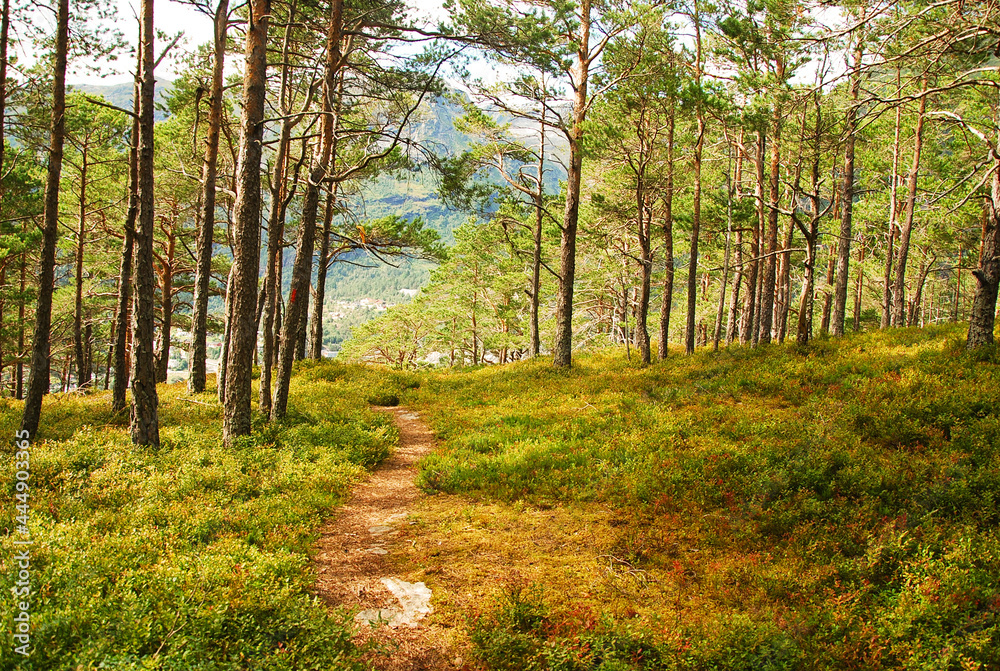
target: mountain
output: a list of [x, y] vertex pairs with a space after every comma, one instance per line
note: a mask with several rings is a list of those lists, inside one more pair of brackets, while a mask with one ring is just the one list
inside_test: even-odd
[[[119, 84], [100, 85], [84, 84], [70, 84], [68, 89], [72, 91], [79, 91], [92, 96], [101, 96], [108, 102], [118, 107], [129, 110], [133, 110], [133, 83], [121, 83]], [[168, 115], [163, 107], [172, 87], [172, 81], [157, 81], [154, 90], [154, 102], [156, 106], [154, 117], [156, 121], [163, 121]]]

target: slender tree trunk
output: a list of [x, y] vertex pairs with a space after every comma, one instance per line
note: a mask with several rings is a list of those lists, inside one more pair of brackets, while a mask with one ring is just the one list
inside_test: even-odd
[[[688, 355], [693, 354], [695, 347], [695, 332], [699, 243], [701, 215], [702, 179], [702, 157], [706, 127], [704, 106], [699, 101], [696, 105], [697, 128], [693, 156], [694, 178], [694, 189], [692, 211], [692, 225], [687, 290], [687, 319], [685, 337], [685, 348]], [[696, 0], [694, 4], [694, 20], [696, 51], [695, 58], [695, 71], [696, 85], [700, 88], [702, 81], [702, 40], [699, 7]]]
[[[739, 310], [741, 287], [745, 277], [743, 266], [743, 230], [741, 226], [736, 232], [734, 275], [734, 283], [730, 298], [729, 317], [726, 336], [726, 345], [732, 344], [738, 336], [739, 324]], [[742, 189], [743, 153], [740, 149], [743, 145], [744, 131], [741, 129], [736, 160], [734, 183], [731, 190], [738, 200], [742, 200]]]
[[323, 91], [323, 108], [325, 112], [322, 123], [322, 135], [319, 147], [316, 151], [305, 192], [295, 260], [293, 267], [289, 296], [282, 329], [276, 378], [276, 385], [271, 412], [271, 420], [280, 420], [286, 413], [293, 360], [299, 348], [300, 334], [304, 331], [309, 295], [320, 188], [327, 176], [332, 157], [337, 120], [334, 118], [338, 71], [342, 64], [341, 43], [343, 28], [343, 0], [335, 0], [331, 13], [327, 36]]
[[640, 168], [636, 177], [637, 231], [640, 247], [641, 287], [637, 298], [636, 315], [635, 343], [640, 355], [642, 365], [647, 365], [651, 362], [650, 341], [647, 325], [652, 270], [650, 197], [645, 193], [645, 157], [643, 148], [640, 152]]
[[729, 148], [729, 163], [727, 167], [727, 192], [726, 209], [727, 225], [723, 269], [723, 276], [713, 336], [713, 350], [718, 351], [722, 328], [727, 292], [729, 267], [731, 254], [732, 218], [732, 206], [733, 190], [731, 172], [731, 144]]
[[25, 315], [26, 303], [25, 299], [27, 268], [27, 256], [25, 252], [22, 252], [20, 265], [19, 304], [18, 315], [19, 313], [18, 336], [18, 359], [16, 372], [15, 391], [15, 398], [22, 401], [24, 392], [23, 383], [25, 344], [24, 340], [25, 332]]
[[856, 287], [853, 314], [853, 330], [860, 333], [862, 310], [864, 271], [863, 264], [865, 260], [865, 241], [863, 233], [859, 238], [858, 261]]
[[[767, 213], [767, 254], [760, 306], [760, 324], [758, 342], [767, 343], [771, 342], [774, 317], [774, 309], [777, 268], [779, 216], [780, 176], [780, 142], [783, 116], [781, 106], [776, 101], [772, 118], [771, 139], [771, 153], [769, 183], [769, 203]], [[779, 73], [781, 68], [779, 59]]]
[[259, 263], [261, 197], [260, 186], [260, 168], [262, 155], [264, 107], [266, 92], [266, 51], [268, 26], [271, 10], [271, 0], [249, 0], [250, 21], [246, 38], [246, 58], [240, 148], [237, 172], [237, 194], [233, 222], [234, 256], [232, 282], [229, 288], [231, 305], [230, 343], [226, 373], [223, 432], [225, 442], [229, 444], [235, 437], [249, 434], [251, 430], [252, 363], [256, 346], [256, 312]]
[[[129, 384], [130, 362], [128, 350], [131, 330], [132, 272], [134, 257], [135, 225], [138, 215], [138, 156], [139, 124], [138, 117], [140, 97], [139, 81], [137, 77], [134, 87], [133, 103], [134, 113], [130, 142], [128, 208], [124, 225], [122, 255], [119, 274], [115, 324], [115, 378], [112, 397], [112, 410], [116, 413], [123, 413], [126, 407], [126, 395]], [[141, 71], [141, 51], [137, 63], [138, 71]]]
[[116, 333], [115, 329], [116, 325], [114, 321], [112, 321], [110, 326], [111, 330], [110, 337], [110, 342], [107, 351], [106, 363], [103, 388], [106, 392], [110, 387], [110, 374], [113, 367], [114, 343], [116, 339]]
[[791, 281], [790, 277], [791, 249], [794, 238], [794, 223], [790, 216], [785, 231], [783, 243], [783, 251], [780, 258], [780, 266], [778, 277], [779, 297], [776, 307], [776, 314], [777, 324], [776, 328], [778, 341], [783, 343], [787, 337], [788, 317], [790, 311]]
[[555, 366], [568, 367], [572, 362], [572, 322], [576, 253], [576, 240], [580, 205], [584, 124], [587, 109], [590, 56], [591, 0], [580, 0], [580, 38], [577, 45], [576, 59], [570, 71], [571, 86], [573, 90], [572, 125], [567, 134], [570, 154], [567, 170], [567, 192], [560, 248], [560, 272], [556, 310], [556, 329], [553, 362]]
[[755, 346], [757, 342], [759, 318], [760, 259], [763, 223], [765, 218], [763, 185], [764, 181], [764, 154], [765, 137], [763, 132], [757, 131], [755, 169], [756, 179], [755, 192], [757, 207], [757, 215], [754, 221], [753, 237], [751, 243], [750, 273], [748, 279], [743, 318], [743, 323], [741, 327], [741, 344], [750, 344]]
[[815, 295], [815, 281], [817, 260], [817, 244], [819, 232], [820, 210], [820, 165], [822, 154], [821, 134], [822, 126], [822, 107], [818, 90], [814, 95], [815, 123], [814, 127], [809, 200], [810, 204], [810, 219], [808, 231], [802, 231], [806, 241], [806, 258], [802, 290], [799, 303], [799, 316], [797, 326], [797, 344], [806, 345], [812, 338]]
[[74, 341], [77, 369], [77, 384], [80, 389], [89, 385], [90, 375], [85, 362], [83, 331], [83, 277], [84, 269], [83, 265], [86, 233], [86, 204], [89, 143], [85, 142], [82, 147], [77, 236], [77, 244], [75, 258]]
[[264, 285], [266, 294], [266, 300], [262, 338], [261, 373], [259, 389], [259, 412], [269, 416], [271, 408], [271, 387], [272, 369], [275, 361], [277, 333], [281, 325], [276, 326], [278, 310], [281, 304], [281, 265], [283, 261], [284, 235], [286, 211], [285, 183], [286, 179], [287, 155], [292, 127], [292, 119], [283, 122], [277, 146], [271, 186], [271, 202], [268, 229], [267, 265]]
[[863, 54], [863, 45], [859, 36], [855, 51], [854, 70], [850, 78], [850, 105], [847, 111], [842, 210], [841, 223], [837, 251], [836, 283], [834, 290], [835, 295], [832, 319], [832, 335], [837, 336], [844, 336], [851, 246], [852, 240], [852, 225], [855, 171], [855, 148], [857, 131], [858, 105]]
[[960, 318], [960, 303], [962, 283], [962, 275], [961, 270], [963, 254], [962, 244], [959, 244], [956, 268], [956, 287], [953, 304], [951, 318], [951, 322], [958, 322]]
[[998, 292], [1000, 285], [1000, 159], [994, 162], [990, 199], [984, 199], [984, 210], [982, 240], [979, 267], [971, 272], [977, 281], [976, 292], [973, 300], [966, 346], [970, 350], [993, 344]]
[[191, 366], [188, 384], [189, 393], [199, 393], [205, 391], [207, 374], [207, 317], [215, 225], [217, 172], [219, 144], [223, 113], [224, 62], [229, 10], [228, 0], [219, 0], [214, 16], [213, 71], [208, 128], [202, 175], [203, 183], [201, 225], [198, 231], [196, 272], [192, 311], [192, 333]]
[[830, 332], [830, 327], [833, 299], [834, 297], [833, 288], [835, 280], [836, 256], [832, 254], [828, 260], [827, 276], [826, 280], [827, 286], [825, 293], [821, 325], [821, 333], [827, 336]]
[[[892, 169], [890, 195], [890, 205], [886, 251], [885, 267], [883, 279], [883, 307], [880, 327], [883, 329], [888, 328], [892, 325], [892, 275], [894, 256], [894, 244], [898, 223], [898, 199], [899, 165], [901, 145], [902, 111], [902, 104], [897, 104], [895, 114], [894, 138], [892, 153]], [[897, 64], [896, 73], [896, 82], [897, 94], [901, 92], [901, 69]]]
[[910, 172], [908, 180], [906, 208], [903, 224], [901, 228], [895, 276], [893, 287], [893, 303], [892, 326], [903, 326], [905, 322], [905, 275], [916, 204], [916, 196], [924, 126], [929, 75], [925, 72], [922, 82], [922, 93], [920, 100], [914, 138], [914, 149]]
[[36, 318], [31, 365], [21, 427], [33, 439], [38, 430], [43, 396], [49, 391], [50, 359], [49, 350], [56, 247], [58, 235], [59, 191], [63, 154], [65, 119], [65, 78], [67, 62], [68, 44], [69, 0], [58, 0], [53, 77], [53, 92], [48, 172], [45, 191], [41, 254], [39, 272], [39, 286], [36, 304]]
[[167, 240], [167, 252], [161, 276], [161, 326], [160, 349], [156, 359], [156, 378], [158, 382], [167, 382], [170, 348], [172, 323], [174, 259], [176, 248], [176, 237], [172, 229]]
[[674, 263], [672, 206], [674, 186], [674, 147], [675, 111], [672, 107], [668, 121], [667, 136], [667, 171], [664, 195], [664, 210], [662, 227], [664, 236], [664, 259], [665, 265], [659, 329], [659, 355], [661, 360], [667, 359], [669, 346], [669, 330], [672, 302], [675, 267]]
[[154, 210], [154, 109], [153, 0], [142, 0], [141, 7], [142, 27], [140, 41], [142, 53], [140, 109], [139, 113], [138, 188], [138, 225], [135, 242], [135, 282], [133, 316], [133, 348], [131, 384], [132, 399], [131, 412], [131, 437], [136, 445], [159, 446], [158, 405], [154, 351], [154, 311], [155, 283], [153, 262]]
[[219, 367], [217, 375], [217, 396], [220, 403], [225, 404], [227, 373], [232, 334], [233, 310], [231, 290], [233, 285], [234, 267], [231, 267], [227, 279], [225, 291], [225, 301], [226, 311], [223, 336], [219, 360]]
[[309, 357], [315, 360], [321, 360], [323, 347], [323, 306], [325, 299], [325, 288], [329, 259], [330, 239], [333, 217], [336, 206], [338, 184], [334, 184], [334, 188], [328, 194], [324, 217], [324, 222], [320, 242], [320, 249], [317, 264], [317, 277], [316, 286], [313, 296], [313, 302]]
[[[540, 128], [538, 174], [537, 191], [535, 195], [535, 221], [533, 231], [533, 246], [530, 306], [530, 349], [533, 357], [539, 357], [541, 348], [539, 322], [542, 238], [544, 207], [545, 144], [546, 114], [546, 102], [543, 97], [541, 109], [542, 117]], [[544, 91], [544, 73], [542, 83]]]
[[923, 250], [924, 256], [918, 276], [917, 284], [913, 299], [910, 304], [910, 308], [907, 321], [907, 326], [923, 325], [921, 311], [921, 306], [923, 299], [923, 291], [928, 273], [936, 259], [936, 254], [927, 259], [928, 249]]
[[[7, 91], [6, 82], [8, 58], [8, 43], [10, 4], [9, 0], [3, 0], [2, 7], [2, 17], [0, 17], [0, 178], [5, 174], [5, 106]], [[2, 344], [0, 344], [0, 395], [2, 395], [2, 383], [4, 366]], [[0, 298], [0, 331], [3, 326], [3, 302]], [[0, 205], [2, 205], [4, 194], [2, 179], [0, 180]], [[0, 218], [3, 218], [4, 212], [0, 212]], [[0, 279], [0, 285], [5, 283]]]

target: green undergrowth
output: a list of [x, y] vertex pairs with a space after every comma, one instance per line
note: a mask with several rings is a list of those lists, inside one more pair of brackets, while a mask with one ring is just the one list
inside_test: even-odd
[[253, 434], [228, 449], [221, 444], [221, 409], [212, 393], [188, 396], [182, 385], [160, 385], [160, 448], [132, 446], [124, 419], [110, 414], [108, 393], [52, 395], [45, 400], [39, 437], [31, 446], [30, 468], [31, 562], [31, 656], [15, 656], [10, 638], [14, 614], [10, 604], [15, 544], [13, 496], [15, 489], [12, 440], [20, 418], [20, 404], [8, 400], [0, 412], [0, 430], [6, 436], [0, 482], [5, 502], [0, 517], [4, 640], [0, 650], [0, 669], [360, 669], [362, 652], [351, 641], [350, 613], [329, 610], [308, 591], [313, 581], [308, 558], [319, 524], [344, 497], [350, 485], [386, 456], [399, 437], [389, 415], [370, 410], [369, 403], [401, 392], [413, 380], [379, 371], [313, 362], [300, 364], [292, 385], [288, 418], [279, 425], [267, 425], [257, 417]]
[[615, 525], [596, 532], [610, 557], [672, 597], [670, 602], [655, 603], [634, 621], [597, 619], [584, 627], [558, 595], [511, 599], [509, 595], [472, 621], [473, 640], [481, 660], [494, 669], [1000, 669], [1000, 384], [998, 350], [966, 354], [960, 326], [886, 331], [815, 342], [804, 349], [791, 344], [676, 355], [642, 370], [617, 350], [577, 356], [570, 370], [554, 369], [548, 359], [430, 376], [411, 397], [442, 440], [441, 448], [423, 461], [419, 484], [428, 492], [445, 492], [483, 501], [524, 502], [543, 509], [555, 506], [597, 506], [614, 510]]

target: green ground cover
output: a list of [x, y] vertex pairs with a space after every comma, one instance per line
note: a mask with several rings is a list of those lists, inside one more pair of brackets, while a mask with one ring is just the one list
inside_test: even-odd
[[[349, 486], [387, 455], [399, 436], [389, 416], [369, 410], [369, 402], [398, 392], [394, 380], [379, 372], [329, 364], [300, 366], [292, 386], [289, 419], [279, 426], [261, 427], [232, 450], [221, 446], [221, 411], [213, 392], [189, 397], [182, 385], [160, 385], [161, 446], [156, 450], [131, 445], [125, 420], [110, 415], [108, 393], [52, 395], [46, 400], [39, 437], [30, 448], [32, 598], [30, 658], [15, 655], [8, 633], [0, 649], [0, 669], [363, 669], [348, 613], [330, 612], [308, 592], [313, 581], [308, 554], [320, 523], [344, 497]], [[14, 465], [12, 440], [20, 418], [20, 403], [7, 400], [0, 413], [0, 435], [6, 435], [0, 485], [4, 495], [0, 540], [3, 631], [13, 631], [10, 587], [14, 576]]]
[[[536, 572], [531, 581], [509, 580], [498, 589], [494, 604], [468, 621], [478, 658], [494, 669], [1000, 669], [1000, 510], [1000, 370], [996, 350], [969, 356], [962, 348], [960, 327], [897, 330], [819, 341], [802, 350], [791, 344], [679, 356], [641, 370], [617, 350], [576, 357], [572, 370], [555, 370], [547, 360], [433, 375], [403, 400], [416, 405], [444, 442], [423, 464], [419, 482], [425, 490], [456, 497], [454, 506], [526, 506], [538, 510], [611, 511], [591, 521], [592, 549], [581, 549], [563, 563], [603, 562], [618, 584], [582, 594], [557, 571]], [[535, 542], [539, 552], [559, 553], [559, 543]]]

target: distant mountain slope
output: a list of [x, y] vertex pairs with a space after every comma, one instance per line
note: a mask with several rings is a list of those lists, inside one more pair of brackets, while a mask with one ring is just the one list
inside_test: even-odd
[[[129, 110], [133, 109], [133, 85], [129, 82], [119, 84], [100, 85], [84, 84], [69, 84], [70, 90], [79, 91], [90, 95], [101, 96], [110, 103], [121, 108]], [[164, 80], [156, 83], [154, 94], [154, 102], [158, 108], [164, 104], [166, 98], [169, 94], [172, 87], [172, 82]], [[157, 109], [154, 115], [156, 121], [161, 121], [169, 115], [165, 112]]]

